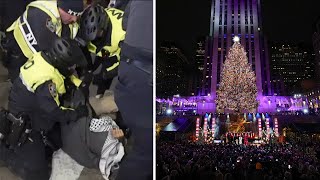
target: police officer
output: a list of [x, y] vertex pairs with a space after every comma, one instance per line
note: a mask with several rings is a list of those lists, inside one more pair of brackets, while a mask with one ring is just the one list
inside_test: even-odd
[[31, 58], [34, 53], [45, 50], [48, 50], [53, 41], [59, 37], [66, 37], [75, 38], [78, 30], [78, 25], [76, 22], [83, 10], [83, 0], [55, 0], [51, 1], [43, 0], [38, 0], [28, 4], [24, 13], [6, 30], [8, 34], [8, 39], [5, 45], [8, 51], [7, 59], [4, 63], [9, 72], [9, 77], [12, 82], [18, 77], [20, 67], [25, 63], [28, 58]]
[[78, 63], [86, 61], [80, 48], [74, 42], [63, 39], [55, 39], [52, 50], [35, 53], [32, 58], [27, 61], [20, 69], [20, 77], [14, 81], [9, 97], [9, 110], [12, 114], [16, 115], [20, 113], [24, 113], [30, 117], [32, 126], [32, 131], [28, 140], [22, 145], [11, 151], [2, 146], [0, 149], [0, 158], [6, 162], [14, 171], [24, 179], [29, 180], [42, 180], [49, 179], [48, 159], [46, 157], [44, 140], [46, 143], [50, 134], [54, 134], [56, 129], [52, 128], [58, 123], [68, 123], [88, 115], [88, 108], [84, 105], [80, 105], [74, 109], [68, 109], [61, 106], [59, 97], [66, 92], [64, 81], [65, 77], [69, 76], [72, 72], [71, 67], [75, 65], [85, 65]]
[[[121, 43], [125, 36], [125, 32], [122, 28], [122, 23], [123, 11], [115, 8], [108, 8], [104, 9], [101, 5], [92, 5], [84, 11], [81, 17], [80, 24], [80, 29], [79, 36], [86, 41], [89, 42], [88, 47], [89, 52], [95, 54], [96, 56], [94, 61], [90, 68], [94, 71], [100, 66], [102, 67], [100, 72], [95, 76], [94, 80], [94, 84], [98, 85], [97, 95], [101, 97], [104, 93], [107, 88], [108, 90], [110, 86], [114, 77], [117, 76], [117, 71], [119, 63], [121, 47]], [[86, 58], [91, 59], [91, 54]]]
[[132, 149], [123, 160], [120, 167], [117, 180], [124, 180], [129, 179], [133, 180], [152, 179], [153, 141], [153, 123], [152, 119], [153, 115], [153, 71], [152, 73], [153, 62], [153, 0], [143, 1], [131, 0], [127, 6], [124, 14], [123, 23], [123, 27], [126, 32], [126, 36], [121, 48], [121, 58], [118, 73], [118, 82], [115, 88], [115, 101], [123, 117], [124, 123], [131, 129], [133, 141]]

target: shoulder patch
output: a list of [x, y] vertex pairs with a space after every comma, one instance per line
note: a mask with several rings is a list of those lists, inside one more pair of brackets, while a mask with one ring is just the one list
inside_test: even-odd
[[56, 85], [54, 83], [50, 83], [48, 86], [49, 91], [53, 98], [56, 98], [58, 94], [57, 95]]
[[56, 29], [56, 25], [52, 22], [51, 18], [48, 18], [46, 23], [46, 27], [52, 32], [55, 33]]

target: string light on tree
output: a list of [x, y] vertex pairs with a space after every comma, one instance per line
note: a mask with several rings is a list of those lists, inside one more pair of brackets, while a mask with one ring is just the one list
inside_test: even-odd
[[243, 47], [240, 43], [239, 37], [235, 36], [233, 39], [234, 43], [230, 49], [223, 65], [223, 69], [221, 75], [221, 79], [217, 93], [217, 100], [216, 98], [217, 110], [219, 112], [232, 111], [236, 113], [250, 112], [254, 113], [258, 107], [257, 96], [256, 78], [254, 73], [251, 68], [251, 64], [248, 63], [248, 59], [245, 51]]

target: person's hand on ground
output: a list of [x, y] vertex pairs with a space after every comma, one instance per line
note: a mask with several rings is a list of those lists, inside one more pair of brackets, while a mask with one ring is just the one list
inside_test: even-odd
[[113, 137], [119, 139], [124, 137], [124, 134], [122, 130], [120, 129], [113, 129], [112, 132]]

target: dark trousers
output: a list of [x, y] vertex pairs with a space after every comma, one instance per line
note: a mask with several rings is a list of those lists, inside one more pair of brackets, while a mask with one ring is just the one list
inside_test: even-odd
[[8, 70], [8, 75], [12, 83], [13, 83], [15, 79], [19, 77], [20, 69], [20, 67], [24, 65], [26, 63], [27, 59], [23, 54], [18, 53], [16, 54], [12, 54], [8, 56], [8, 61], [9, 61], [7, 66]]
[[111, 83], [112, 85], [113, 78], [105, 79], [104, 80], [101, 74], [99, 74], [95, 76], [93, 82], [93, 84], [98, 86], [97, 93], [97, 95], [101, 95], [99, 94], [103, 95], [104, 94], [106, 90], [110, 89]]
[[133, 64], [121, 61], [119, 66], [118, 77], [119, 81], [115, 89], [115, 101], [122, 115], [124, 123], [130, 128], [132, 134], [130, 138], [133, 138], [132, 149], [122, 160], [117, 178], [117, 180], [139, 180], [152, 179], [153, 164], [152, 159], [153, 161], [153, 88], [150, 82], [150, 77], [151, 75], [139, 69], [135, 66]]
[[48, 180], [50, 176], [49, 173], [48, 160], [46, 156], [46, 152], [44, 143], [43, 143], [41, 134], [39, 132], [33, 131], [31, 137], [33, 142], [28, 140], [26, 144], [13, 150], [10, 150], [2, 145], [1, 144], [0, 151], [0, 159], [4, 161], [9, 169], [19, 176], [25, 180]]

